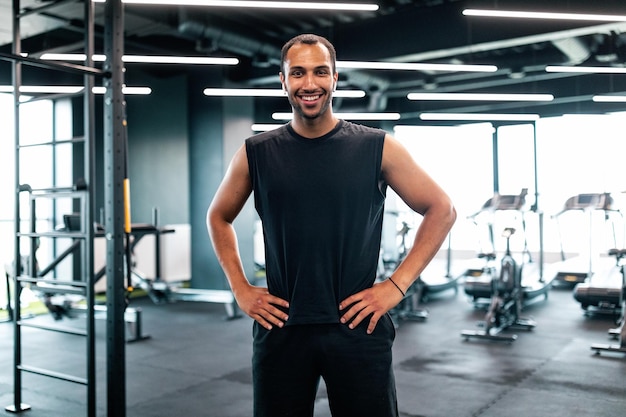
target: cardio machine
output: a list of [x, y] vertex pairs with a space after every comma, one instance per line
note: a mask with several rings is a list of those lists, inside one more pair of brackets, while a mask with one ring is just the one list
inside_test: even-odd
[[[602, 351], [617, 352], [626, 353], [626, 324], [625, 326], [626, 318], [626, 264], [621, 263], [622, 285], [620, 297], [621, 315], [617, 322], [619, 327], [615, 328], [609, 329], [609, 335], [617, 339], [618, 343], [616, 344], [594, 344], [590, 347], [597, 355]], [[619, 263], [621, 259], [626, 258], [626, 249], [616, 249], [610, 252], [616, 258]]]
[[503, 335], [502, 332], [512, 327], [530, 330], [536, 326], [535, 320], [521, 317], [524, 296], [521, 282], [522, 268], [515, 260], [510, 251], [510, 238], [515, 232], [515, 228], [504, 228], [503, 236], [506, 240], [506, 251], [500, 262], [499, 276], [493, 276], [491, 282], [491, 301], [483, 322], [480, 323], [482, 330], [465, 330], [460, 334], [467, 340], [473, 338], [511, 342], [517, 339], [517, 335]]
[[[496, 258], [493, 225], [493, 219], [489, 218], [486, 222], [488, 234], [489, 243], [486, 247], [479, 237], [480, 247], [480, 251], [477, 256], [480, 259], [485, 263], [481, 266], [468, 268], [465, 273], [464, 292], [476, 302], [482, 298], [490, 298], [491, 294], [491, 278], [495, 271], [495, 262]], [[496, 193], [484, 203], [480, 210], [467, 217], [479, 228], [479, 222], [478, 218], [487, 215], [493, 216], [497, 211], [513, 211], [517, 218], [517, 214], [521, 214], [521, 223], [524, 236], [524, 253], [528, 253], [527, 247], [524, 215], [523, 210], [526, 203], [527, 189], [523, 188], [519, 195], [504, 195]]]
[[[574, 287], [578, 284], [588, 281], [594, 274], [599, 256], [594, 256], [592, 243], [594, 234], [593, 228], [594, 224], [593, 219], [593, 213], [599, 211], [604, 213], [604, 218], [605, 222], [611, 220], [614, 214], [622, 215], [620, 211], [614, 208], [614, 200], [610, 193], [607, 192], [603, 193], [588, 193], [575, 195], [567, 199], [561, 211], [552, 216], [556, 221], [557, 228], [560, 238], [560, 243], [561, 263], [555, 277], [555, 282], [560, 285]], [[563, 240], [561, 230], [561, 219], [564, 214], [579, 211], [588, 214], [588, 254], [575, 257], [566, 258], [563, 244]], [[613, 235], [614, 247], [617, 247], [615, 231], [613, 226]]]
[[582, 308], [587, 315], [594, 313], [603, 313], [619, 315], [622, 309], [623, 285], [622, 281], [623, 267], [621, 260], [626, 254], [626, 250], [622, 249], [610, 249], [607, 255], [615, 257], [615, 264], [603, 271], [597, 271], [585, 282], [576, 284], [573, 291], [573, 296], [576, 301], [580, 302]]
[[[497, 267], [493, 227], [493, 223], [490, 218], [487, 222], [489, 238], [489, 244], [488, 251], [485, 251], [485, 246], [481, 244], [481, 251], [477, 257], [485, 262], [482, 267], [468, 268], [465, 273], [464, 291], [472, 300], [475, 305], [482, 304], [492, 296], [492, 283], [493, 277], [497, 272]], [[514, 213], [516, 220], [521, 224], [524, 241], [522, 256], [529, 263], [533, 263], [533, 259], [529, 250], [526, 234], [526, 225], [525, 214], [527, 189], [523, 188], [518, 195], [504, 195], [497, 193], [491, 198], [486, 201], [479, 211], [468, 217], [475, 225], [479, 226], [478, 217], [501, 211], [509, 211]], [[543, 274], [542, 257], [540, 252], [538, 271], [527, 272], [524, 277], [522, 285], [523, 302], [527, 303], [536, 297], [542, 295], [547, 298], [552, 282], [544, 278]]]
[[[395, 327], [399, 327], [399, 321], [403, 320], [424, 321], [428, 316], [428, 310], [420, 306], [420, 304], [424, 291], [424, 283], [419, 276], [408, 289], [400, 303], [390, 310], [389, 312]], [[406, 221], [402, 221], [401, 226], [397, 233], [400, 238], [397, 257], [395, 260], [385, 261], [382, 249], [379, 257], [378, 276], [378, 280], [382, 281], [388, 278], [407, 255], [408, 251], [406, 240], [409, 232], [412, 229]]]

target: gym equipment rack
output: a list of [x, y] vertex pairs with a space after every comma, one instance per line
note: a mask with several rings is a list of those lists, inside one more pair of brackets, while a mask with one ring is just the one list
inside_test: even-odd
[[[124, 240], [125, 210], [124, 192], [125, 118], [122, 88], [124, 83], [123, 52], [123, 0], [108, 0], [104, 6], [104, 52], [107, 57], [102, 70], [93, 66], [94, 42], [94, 3], [90, 0], [84, 0], [84, 39], [83, 50], [86, 56], [84, 65], [51, 62], [22, 55], [20, 23], [22, 19], [69, 2], [71, 0], [58, 0], [36, 7], [22, 8], [19, 0], [12, 0], [12, 53], [0, 53], [0, 59], [11, 61], [14, 102], [15, 147], [15, 203], [14, 302], [16, 307], [13, 312], [14, 334], [14, 390], [13, 403], [5, 408], [8, 412], [19, 413], [31, 409], [30, 405], [22, 403], [22, 372], [28, 372], [87, 386], [86, 417], [96, 417], [96, 384], [94, 306], [94, 277], [93, 256], [95, 181], [95, 99], [93, 91], [96, 77], [101, 77], [106, 90], [104, 100], [105, 201], [107, 250], [107, 416], [126, 417], [125, 344], [125, 331]], [[80, 93], [83, 98], [83, 137], [62, 141], [55, 140], [33, 144], [20, 144], [20, 118], [22, 75], [22, 65], [68, 72], [83, 76], [83, 88]], [[66, 374], [25, 364], [22, 359], [22, 327], [28, 327], [82, 336], [86, 338], [86, 369], [84, 377]], [[20, 151], [27, 146], [55, 147], [62, 143], [83, 144], [83, 176], [70, 186], [58, 186], [36, 189], [20, 181]], [[49, 294], [76, 294], [86, 298], [85, 329], [34, 324], [21, 319], [19, 304], [21, 292], [26, 286], [39, 289]], [[69, 279], [46, 278], [38, 275], [35, 254], [40, 239], [50, 239], [54, 241], [60, 238], [72, 238], [81, 249], [76, 261], [80, 272]], [[59, 199], [69, 199], [80, 212], [80, 230], [73, 232], [37, 231], [35, 203], [41, 199], [52, 199], [53, 203]], [[22, 268], [21, 242], [25, 239], [30, 243], [29, 266]], [[22, 192], [29, 192], [29, 218], [23, 220], [20, 199]], [[21, 226], [23, 222], [30, 222], [29, 232], [22, 232]], [[61, 98], [60, 94], [41, 98]], [[55, 268], [43, 268], [48, 271]]]

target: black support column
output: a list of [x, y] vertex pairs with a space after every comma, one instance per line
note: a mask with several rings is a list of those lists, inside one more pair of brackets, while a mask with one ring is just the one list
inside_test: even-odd
[[105, 45], [104, 50], [106, 57], [104, 70], [112, 75], [104, 81], [106, 89], [104, 105], [105, 228], [107, 255], [106, 273], [107, 281], [107, 412], [109, 417], [126, 417], [126, 386], [125, 331], [124, 314], [126, 301], [124, 280], [125, 228], [124, 184], [125, 174], [125, 123], [124, 100], [122, 89], [124, 82], [124, 70], [122, 60], [124, 49], [124, 30], [123, 7], [121, 0], [108, 0], [105, 5]]

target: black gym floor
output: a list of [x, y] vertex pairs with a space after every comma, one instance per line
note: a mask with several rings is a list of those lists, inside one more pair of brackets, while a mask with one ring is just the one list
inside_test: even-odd
[[[610, 342], [607, 330], [614, 326], [614, 318], [602, 315], [586, 316], [573, 298], [571, 289], [552, 288], [547, 301], [541, 300], [526, 308], [525, 313], [537, 320], [537, 327], [529, 332], [519, 331], [517, 340], [510, 344], [476, 340], [466, 341], [459, 335], [463, 329], [474, 329], [484, 313], [469, 302], [460, 287], [458, 293], [443, 293], [426, 304], [430, 314], [424, 322], [400, 322], [394, 349], [400, 416], [456, 417], [549, 416], [621, 417], [626, 415], [626, 355], [609, 353], [595, 355], [590, 348], [590, 344]], [[155, 306], [148, 298], [132, 300], [132, 306], [142, 308], [144, 332], [152, 338], [126, 345], [127, 365], [127, 417], [169, 417], [190, 416], [251, 417], [251, 318], [225, 320], [225, 311], [222, 305], [186, 302]], [[86, 415], [85, 387], [32, 374], [23, 374], [23, 401], [33, 408], [22, 414], [29, 417], [78, 417]], [[24, 329], [24, 362], [73, 373], [83, 371], [84, 341], [74, 336]], [[0, 415], [14, 415], [3, 410], [13, 403], [12, 356], [12, 323], [0, 323]], [[105, 321], [97, 321], [98, 343], [98, 416], [106, 417]], [[318, 394], [315, 417], [329, 416], [323, 385]], [[48, 314], [30, 320], [53, 321]]]

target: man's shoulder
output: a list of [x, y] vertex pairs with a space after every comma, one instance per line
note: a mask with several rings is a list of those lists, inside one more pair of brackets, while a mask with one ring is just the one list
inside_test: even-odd
[[251, 145], [256, 145], [282, 137], [287, 133], [286, 124], [277, 128], [267, 131], [259, 133], [249, 137], [245, 140], [246, 144]]
[[376, 128], [353, 122], [344, 120], [342, 128], [347, 131], [352, 132], [359, 132], [372, 134], [379, 135], [383, 135], [387, 132], [379, 128]]

